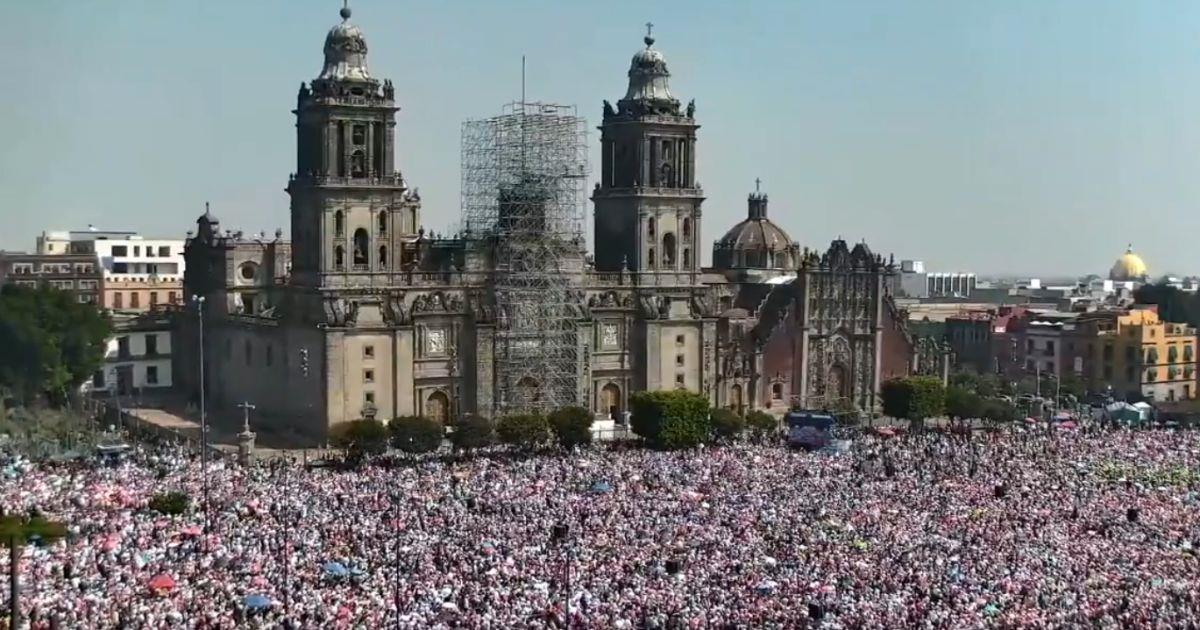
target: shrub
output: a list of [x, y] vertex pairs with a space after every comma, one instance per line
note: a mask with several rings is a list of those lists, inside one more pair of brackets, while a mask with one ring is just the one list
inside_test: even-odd
[[1000, 424], [1010, 423], [1016, 420], [1017, 415], [1015, 406], [1013, 404], [1001, 399], [992, 399], [985, 401], [982, 405], [981, 416], [991, 423]]
[[758, 435], [763, 436], [769, 435], [778, 429], [778, 422], [776, 418], [765, 412], [756, 410], [749, 413], [746, 418], [747, 426]]
[[454, 427], [454, 431], [450, 435], [450, 439], [455, 448], [463, 450], [469, 450], [483, 447], [493, 444], [495, 437], [494, 428], [490, 420], [481, 416], [472, 414], [464, 416]]
[[915, 426], [924, 426], [924, 419], [942, 415], [945, 407], [945, 389], [940, 379], [929, 377], [913, 377], [901, 379], [893, 379], [884, 383], [881, 391], [884, 413], [895, 418], [908, 420]]
[[156, 494], [149, 500], [148, 507], [153, 510], [165, 515], [180, 515], [186, 513], [191, 502], [188, 495], [179, 491], [171, 491], [157, 494]]
[[959, 419], [977, 418], [982, 415], [984, 404], [983, 400], [980, 396], [965, 388], [952, 386], [945, 391], [945, 405], [946, 413], [952, 417]]
[[361, 419], [334, 425], [330, 432], [333, 444], [339, 448], [346, 449], [351, 456], [360, 456], [367, 453], [377, 454], [383, 452], [386, 448], [388, 440], [388, 430], [382, 423], [376, 420]]
[[710, 417], [708, 399], [699, 394], [683, 390], [640, 392], [634, 394], [631, 399], [633, 431], [655, 448], [678, 449], [694, 447], [709, 439], [712, 434], [712, 422]]
[[496, 433], [502, 443], [529, 449], [548, 442], [550, 437], [550, 427], [547, 418], [539, 414], [519, 414], [502, 417], [496, 426]]
[[407, 453], [416, 454], [432, 452], [437, 450], [441, 445], [445, 435], [444, 427], [435, 420], [420, 416], [404, 416], [393, 419], [387, 426], [390, 436], [391, 444], [396, 448]]
[[729, 409], [719, 408], [713, 410], [711, 414], [711, 419], [715, 435], [720, 438], [733, 438], [741, 434], [746, 427], [746, 419]]
[[591, 430], [593, 422], [593, 416], [587, 409], [580, 407], [565, 407], [556, 410], [550, 414], [549, 421], [554, 434], [561, 445], [568, 448], [578, 445], [590, 444], [593, 436]]

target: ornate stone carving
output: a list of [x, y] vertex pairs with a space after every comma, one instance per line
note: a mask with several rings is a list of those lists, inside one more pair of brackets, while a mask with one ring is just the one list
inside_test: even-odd
[[353, 327], [356, 321], [358, 306], [357, 302], [338, 297], [326, 299], [324, 305], [327, 324], [334, 327]]
[[384, 318], [386, 323], [391, 326], [399, 326], [408, 324], [411, 320], [410, 315], [404, 304], [404, 293], [388, 295], [384, 303]]

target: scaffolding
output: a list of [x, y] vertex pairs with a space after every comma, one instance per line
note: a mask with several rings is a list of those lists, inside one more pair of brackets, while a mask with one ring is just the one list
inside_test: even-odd
[[506, 106], [499, 117], [464, 122], [462, 136], [462, 220], [467, 238], [490, 243], [494, 253], [492, 284], [496, 309], [496, 330], [491, 356], [479, 360], [491, 363], [493, 416], [527, 412], [543, 412], [580, 403], [580, 349], [577, 328], [579, 290], [582, 277], [583, 224], [585, 212], [587, 171], [586, 124], [573, 107], [539, 103], [516, 102]]

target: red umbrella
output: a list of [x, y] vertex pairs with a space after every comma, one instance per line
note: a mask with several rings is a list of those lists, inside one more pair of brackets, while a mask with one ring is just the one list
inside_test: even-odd
[[180, 535], [192, 537], [201, 535], [202, 531], [200, 527], [195, 525], [190, 525], [185, 527], [180, 531]]
[[164, 573], [155, 576], [149, 581], [148, 585], [151, 590], [156, 592], [163, 593], [173, 590], [176, 586], [176, 581], [170, 576]]
[[891, 427], [881, 427], [875, 430], [879, 435], [888, 437], [892, 437], [896, 435], [896, 431]]

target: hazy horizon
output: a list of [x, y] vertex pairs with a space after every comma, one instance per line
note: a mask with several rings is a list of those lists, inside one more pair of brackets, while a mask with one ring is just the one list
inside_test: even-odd
[[[629, 61], [650, 21], [670, 69], [672, 91], [683, 103], [695, 98], [699, 124], [698, 175], [707, 195], [701, 232], [706, 247], [745, 215], [745, 197], [761, 176], [773, 219], [804, 247], [824, 249], [831, 238], [865, 239], [876, 252], [924, 260], [930, 271], [973, 271], [984, 277], [1103, 275], [1131, 241], [1154, 275], [1200, 273], [1188, 236], [1200, 229], [1200, 124], [1200, 5], [1192, 3], [1048, 2], [691, 2], [410, 1], [352, 0], [353, 21], [365, 31], [372, 75], [397, 84], [397, 166], [422, 194], [424, 224], [439, 233], [451, 229], [459, 215], [459, 131], [463, 120], [491, 116], [520, 95], [520, 56], [527, 55], [529, 99], [575, 104], [594, 130], [604, 99], [614, 102], [624, 94]], [[0, 250], [30, 250], [43, 229], [135, 229], [149, 236], [184, 237], [208, 200], [224, 226], [253, 233], [288, 227], [287, 174], [294, 170], [294, 102], [296, 87], [318, 74], [325, 32], [338, 21], [338, 0], [75, 3], [49, 0], [0, 8], [10, 29], [0, 46], [0, 131], [7, 141], [0, 170], [0, 201], [6, 228], [0, 235]], [[599, 149], [595, 131], [588, 137], [594, 179]]]

